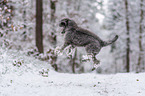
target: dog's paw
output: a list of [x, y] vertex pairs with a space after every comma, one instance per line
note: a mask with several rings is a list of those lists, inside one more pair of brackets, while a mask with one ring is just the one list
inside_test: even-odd
[[94, 63], [94, 65], [96, 65], [100, 64], [100, 60], [95, 60]]
[[89, 61], [90, 63], [90, 59], [82, 59], [81, 62], [88, 62]]
[[89, 61], [90, 62], [92, 58], [90, 55], [83, 55], [82, 63], [83, 62], [88, 62]]
[[60, 47], [56, 47], [55, 50], [54, 50], [57, 55], [61, 56], [62, 55], [62, 51]]
[[99, 66], [100, 60], [98, 64], [94, 64], [92, 70], [93, 71], [99, 67]]
[[97, 68], [93, 67], [92, 70], [93, 71]]

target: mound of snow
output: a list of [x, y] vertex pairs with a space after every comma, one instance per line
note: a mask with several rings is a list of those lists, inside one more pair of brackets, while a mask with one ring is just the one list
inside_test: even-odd
[[[50, 66], [47, 62], [43, 62], [36, 59], [35, 58], [26, 56], [23, 52], [16, 51], [12, 50], [8, 50], [0, 49], [0, 96], [145, 96], [145, 73], [136, 74], [132, 73], [123, 73], [108, 75], [100, 75], [92, 73], [82, 74], [75, 74], [59, 73], [52, 71], [51, 67]], [[48, 77], [42, 75], [44, 71], [48, 71], [49, 68]]]

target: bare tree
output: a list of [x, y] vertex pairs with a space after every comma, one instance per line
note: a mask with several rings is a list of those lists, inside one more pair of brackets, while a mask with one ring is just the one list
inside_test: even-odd
[[26, 28], [27, 28], [26, 21], [27, 21], [26, 16], [26, 5], [25, 0], [21, 1], [23, 2], [23, 8], [22, 6], [23, 10], [23, 15], [24, 25], [23, 23], [24, 28], [23, 37], [24, 35], [23, 40], [25, 41], [27, 37], [26, 33], [27, 35]]
[[49, 40], [51, 44], [55, 47], [56, 47], [56, 41], [57, 43], [56, 35], [56, 31], [55, 24], [56, 18], [55, 14], [56, 10], [56, 4], [57, 0], [50, 0], [50, 4], [51, 14], [51, 19], [50, 17], [51, 21], [51, 31], [49, 35]]
[[128, 0], [125, 0], [125, 10], [126, 14], [125, 18], [126, 20], [125, 25], [126, 23], [125, 27], [126, 25], [126, 36], [127, 34], [126, 43], [126, 71], [129, 72], [130, 70], [130, 29], [129, 22], [130, 24], [129, 19], [128, 5]]
[[[56, 36], [57, 38], [56, 33], [56, 27], [55, 26], [56, 18], [55, 14], [56, 10], [56, 4], [57, 0], [50, 0], [50, 4], [51, 14], [51, 19], [50, 17], [51, 21], [50, 19], [51, 25], [51, 30], [49, 36], [49, 41], [52, 45], [52, 47], [53, 45], [55, 49], [57, 41], [57, 40]], [[55, 70], [56, 71], [58, 71], [58, 68], [56, 63], [57, 59], [57, 55], [52, 51], [52, 55], [53, 55], [51, 62], [50, 62], [52, 66]]]
[[36, 45], [37, 47], [39, 52], [42, 53], [43, 53], [43, 13], [42, 15], [43, 11], [43, 0], [36, 0]]
[[142, 40], [143, 26], [143, 20], [144, 18], [143, 13], [144, 15], [143, 6], [143, 0], [140, 0], [140, 15], [139, 28], [139, 38], [138, 42], [139, 46], [139, 54], [138, 61], [137, 65], [136, 70], [137, 73], [141, 71], [141, 62], [143, 58], [142, 56], [143, 52], [142, 54], [143, 51]]

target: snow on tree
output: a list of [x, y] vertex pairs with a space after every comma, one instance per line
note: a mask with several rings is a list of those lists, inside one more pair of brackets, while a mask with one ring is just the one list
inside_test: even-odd
[[[136, 55], [141, 53], [139, 52], [140, 48], [138, 47], [139, 41], [140, 28], [143, 28], [144, 30], [144, 27], [140, 27], [145, 25], [142, 23], [143, 24], [139, 23], [144, 21], [141, 18], [141, 13], [142, 15], [141, 9], [145, 10], [144, 9], [144, 6], [142, 9], [140, 3], [142, 1], [136, 0], [133, 1], [129, 0], [109, 0], [109, 4], [108, 9], [109, 14], [106, 15], [106, 17], [105, 22], [107, 23], [106, 26], [108, 29], [108, 30], [112, 31], [120, 36], [119, 39], [115, 45], [112, 45], [112, 50], [111, 50], [113, 53], [115, 58], [114, 59], [115, 66], [116, 72], [125, 72], [125, 70], [128, 71], [135, 71], [136, 73], [137, 63], [138, 61], [139, 63], [139, 58], [144, 56], [144, 52], [141, 52], [142, 56], [141, 55]], [[145, 68], [144, 63], [144, 59], [143, 59], [142, 60], [141, 64], [142, 68]], [[142, 70], [140, 67], [138, 70]], [[144, 38], [144, 36], [142, 35], [143, 37], [141, 38]], [[127, 66], [125, 65], [123, 64], [127, 64]], [[142, 44], [144, 44], [143, 41]], [[130, 53], [130, 57], [129, 55]]]
[[[73, 72], [77, 73], [88, 72], [90, 71], [92, 66], [93, 66], [92, 62], [81, 62], [83, 55], [86, 55], [84, 48], [78, 48], [71, 52], [71, 50], [68, 46], [61, 56], [57, 56], [54, 52], [54, 48], [63, 44], [63, 35], [60, 34], [61, 30], [58, 25], [60, 20], [65, 17], [71, 18], [76, 21], [79, 26], [89, 30], [95, 33], [99, 36], [101, 36], [104, 41], [104, 37], [111, 38], [116, 34], [118, 34], [119, 38], [116, 43], [114, 43], [111, 47], [111, 52], [108, 51], [110, 47], [104, 48], [102, 53], [100, 53], [102, 61], [100, 67], [96, 70], [101, 73], [118, 72], [126, 72], [126, 64], [127, 60], [126, 57], [130, 58], [130, 67], [127, 71], [140, 72], [145, 70], [145, 52], [141, 49], [145, 49], [145, 31], [144, 33], [145, 26], [144, 21], [145, 23], [145, 17], [144, 13], [145, 7], [145, 0], [127, 0], [128, 4], [128, 15], [126, 15], [125, 0], [108, 0], [108, 2], [105, 0], [63, 0], [63, 2], [60, 0], [43, 0], [43, 43], [44, 53], [40, 54], [37, 49], [35, 43], [35, 35], [36, 13], [36, 0], [1, 0], [0, 7], [0, 37], [1, 35], [0, 41], [0, 45], [5, 48], [20, 50], [26, 51], [30, 55], [42, 60], [46, 61], [50, 63], [54, 63], [53, 66], [57, 66], [59, 72]], [[105, 16], [105, 20], [101, 19], [103, 25], [102, 27], [98, 20], [99, 14]], [[126, 52], [127, 46], [127, 38], [130, 38], [130, 44], [129, 42], [130, 48], [128, 52], [131, 54], [127, 56], [127, 50]], [[125, 34], [128, 32], [127, 25], [129, 25], [129, 35]], [[129, 24], [126, 24], [126, 21], [129, 21]], [[126, 16], [128, 16], [128, 20], [126, 20]]]

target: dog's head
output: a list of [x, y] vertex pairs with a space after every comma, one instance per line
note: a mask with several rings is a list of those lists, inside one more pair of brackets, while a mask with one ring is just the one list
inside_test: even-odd
[[61, 20], [59, 24], [59, 26], [64, 28], [62, 32], [60, 33], [64, 34], [65, 33], [65, 29], [68, 28], [76, 27], [77, 25], [74, 21], [68, 18], [65, 18]]

